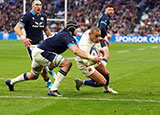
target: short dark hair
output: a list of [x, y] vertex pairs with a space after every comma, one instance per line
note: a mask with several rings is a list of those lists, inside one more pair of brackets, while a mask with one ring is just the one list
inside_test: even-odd
[[97, 27], [92, 27], [90, 32], [92, 33], [90, 34], [94, 34], [94, 32], [100, 32], [101, 30]]
[[107, 4], [105, 8], [111, 7], [114, 8], [113, 4]]

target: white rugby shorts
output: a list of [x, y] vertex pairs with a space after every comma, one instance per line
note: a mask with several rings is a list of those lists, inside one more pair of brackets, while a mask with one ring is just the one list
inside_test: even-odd
[[85, 75], [89, 77], [90, 75], [94, 73], [95, 69], [94, 65], [86, 67], [83, 62], [79, 61], [76, 61], [78, 67], [81, 72]]
[[36, 49], [35, 47], [33, 51], [32, 49], [32, 56], [33, 58], [32, 63], [32, 67], [42, 66], [46, 66], [50, 65], [51, 62], [43, 57], [41, 54], [43, 51], [44, 53], [44, 51], [36, 47]]

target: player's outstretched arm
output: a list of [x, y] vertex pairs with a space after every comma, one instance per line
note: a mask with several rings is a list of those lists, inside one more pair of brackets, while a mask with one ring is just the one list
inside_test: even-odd
[[89, 59], [94, 61], [95, 62], [100, 62], [101, 60], [101, 58], [99, 57], [90, 55], [80, 49], [75, 45], [73, 45], [68, 48], [76, 55], [84, 59]]

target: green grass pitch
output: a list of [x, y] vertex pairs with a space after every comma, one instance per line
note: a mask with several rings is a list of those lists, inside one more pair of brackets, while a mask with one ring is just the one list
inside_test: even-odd
[[[14, 78], [24, 72], [29, 72], [31, 68], [30, 69], [31, 62], [27, 54], [25, 47], [21, 41], [0, 41], [0, 115], [66, 115], [130, 115], [160, 115], [160, 49], [160, 44], [151, 44], [143, 43], [145, 44], [125, 43], [111, 43], [110, 50], [110, 59], [107, 67], [110, 72], [111, 81], [109, 85], [120, 93], [118, 95], [106, 94], [103, 93], [103, 88], [95, 88], [84, 86], [81, 89], [81, 91], [76, 91], [75, 86], [74, 79], [78, 77], [84, 80], [87, 79], [78, 69], [74, 60], [75, 55], [70, 52], [69, 50], [63, 54], [64, 57], [69, 59], [73, 62], [73, 66], [67, 76], [61, 84], [58, 91], [65, 95], [61, 98], [51, 97], [47, 95], [49, 89], [46, 87], [42, 77], [40, 75], [39, 80], [22, 82], [15, 85], [15, 91], [13, 92], [8, 91], [8, 87], [4, 83], [6, 79]], [[57, 68], [53, 71], [58, 72], [58, 68]]]

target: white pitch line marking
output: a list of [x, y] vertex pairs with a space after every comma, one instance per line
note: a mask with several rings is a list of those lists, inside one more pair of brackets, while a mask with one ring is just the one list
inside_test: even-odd
[[129, 51], [127, 50], [121, 50], [123, 51], [118, 51], [118, 53], [125, 53]]
[[136, 50], [145, 50], [145, 48], [139, 48]]
[[16, 99], [14, 98], [19, 99], [49, 99], [64, 100], [81, 100], [96, 101], [109, 101], [124, 102], [134, 102], [149, 103], [160, 103], [160, 100], [146, 100], [132, 99], [117, 99], [103, 98], [77, 98], [63, 97], [50, 97], [36, 96], [0, 96], [0, 99], [6, 99], [4, 98], [11, 99]]
[[66, 59], [73, 60], [77, 57], [66, 57]]
[[153, 49], [158, 48], [158, 46], [154, 46], [152, 47]]

